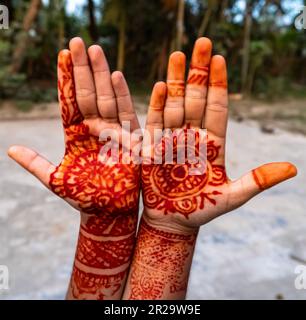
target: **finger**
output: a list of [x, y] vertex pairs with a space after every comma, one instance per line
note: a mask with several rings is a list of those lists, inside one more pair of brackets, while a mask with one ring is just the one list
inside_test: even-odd
[[207, 103], [203, 125], [203, 127], [207, 129], [207, 131], [212, 133], [216, 136], [221, 138], [225, 138], [228, 119], [228, 98], [227, 83], [227, 79], [226, 60], [221, 56], [217, 55], [212, 57], [211, 62], [210, 69], [209, 86], [207, 99]]
[[154, 143], [158, 143], [160, 140], [164, 123], [163, 115], [166, 97], [167, 91], [167, 87], [166, 83], [162, 82], [157, 82], [154, 86], [152, 92], [147, 117], [144, 135], [143, 137], [142, 150], [143, 163], [147, 161], [152, 159], [153, 154], [154, 150]]
[[181, 52], [175, 52], [170, 55], [168, 66], [167, 83], [167, 96], [164, 113], [164, 127], [174, 129], [179, 128], [183, 125], [184, 115], [184, 106], [185, 84], [185, 66], [186, 60], [185, 55]]
[[185, 100], [185, 124], [189, 124], [195, 127], [201, 127], [206, 103], [206, 99], [208, 82], [208, 74], [211, 57], [212, 47], [211, 41], [207, 38], [199, 38], [196, 42], [194, 48], [190, 65], [186, 89]]
[[253, 170], [239, 179], [231, 183], [231, 193], [234, 195], [231, 201], [231, 205], [235, 208], [240, 206], [249, 200], [253, 197], [261, 192], [274, 186], [284, 181], [293, 177], [297, 175], [297, 170], [295, 166], [290, 163], [286, 162], [279, 163], [271, 163], [263, 165]]
[[8, 155], [13, 159], [20, 165], [42, 182], [47, 188], [50, 188], [49, 184], [50, 178], [51, 173], [57, 168], [47, 160], [41, 156], [36, 152], [28, 148], [21, 146], [11, 146], [8, 151]]
[[140, 128], [139, 124], [133, 105], [131, 97], [128, 86], [123, 75], [121, 71], [115, 71], [111, 76], [113, 86], [116, 97], [118, 112], [119, 121], [121, 125], [125, 122], [130, 122], [130, 127], [132, 131]]
[[61, 50], [58, 56], [58, 98], [59, 100], [63, 125], [65, 127], [78, 123], [84, 119], [81, 114], [76, 101], [74, 80], [73, 77], [73, 67], [72, 63], [71, 54], [69, 50]]
[[226, 134], [227, 123], [228, 117], [228, 104], [227, 81], [227, 77], [226, 64], [225, 59], [221, 56], [213, 56], [211, 60], [210, 68], [209, 85], [207, 99], [207, 104], [203, 121], [203, 126], [207, 131], [212, 133], [216, 136], [221, 138], [225, 138]]
[[82, 39], [78, 37], [71, 39], [69, 45], [72, 57], [74, 76], [75, 83], [76, 89], [76, 94], [77, 102], [81, 112], [85, 118], [90, 118], [98, 116], [98, 111], [96, 103], [96, 94], [93, 76], [88, 61], [85, 45]]
[[167, 91], [167, 85], [163, 82], [157, 82], [154, 86], [151, 97], [147, 116], [146, 125], [146, 129], [150, 135], [151, 139], [153, 139], [154, 135], [154, 129], [163, 129], [164, 120], [163, 119], [163, 115], [166, 97]]
[[113, 89], [111, 80], [111, 76], [108, 64], [105, 56], [103, 51], [101, 47], [97, 45], [93, 45], [88, 49], [88, 53], [94, 77], [96, 91], [97, 97], [97, 104], [99, 112], [102, 117], [104, 121], [112, 123], [118, 122], [117, 109], [116, 101], [115, 96]]

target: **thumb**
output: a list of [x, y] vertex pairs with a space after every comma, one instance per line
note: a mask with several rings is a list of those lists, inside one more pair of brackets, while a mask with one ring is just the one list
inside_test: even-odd
[[257, 168], [246, 174], [239, 179], [231, 183], [231, 194], [233, 194], [233, 199], [231, 199], [232, 204], [234, 208], [241, 206], [243, 204], [259, 193], [297, 175], [297, 171], [296, 167], [292, 164], [287, 162], [281, 162], [279, 163], [271, 163], [263, 165]]
[[49, 182], [51, 173], [55, 170], [55, 166], [36, 152], [28, 148], [21, 146], [11, 146], [8, 151], [8, 155], [20, 165], [35, 176], [37, 178], [49, 189]]

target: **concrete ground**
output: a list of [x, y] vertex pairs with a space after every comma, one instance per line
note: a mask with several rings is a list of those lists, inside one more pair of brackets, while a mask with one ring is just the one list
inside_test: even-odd
[[[228, 172], [231, 178], [236, 178], [246, 171], [260, 164], [271, 161], [291, 161], [296, 164], [299, 170], [298, 177], [282, 184], [253, 199], [245, 206], [202, 227], [198, 239], [190, 280], [188, 294], [188, 299], [274, 299], [278, 298], [291, 299], [306, 299], [306, 290], [297, 290], [293, 284], [297, 275], [293, 272], [298, 265], [306, 264], [306, 137], [276, 130], [273, 135], [261, 133], [256, 124], [230, 122], [228, 135], [227, 154]], [[0, 265], [7, 265], [10, 271], [9, 290], [0, 290], [0, 299], [64, 299], [72, 265], [77, 237], [79, 218], [77, 212], [43, 187], [37, 180], [23, 170], [6, 156], [6, 150], [9, 145], [17, 143], [33, 147], [55, 163], [60, 160], [63, 150], [62, 130], [60, 120], [14, 121], [0, 122]]]

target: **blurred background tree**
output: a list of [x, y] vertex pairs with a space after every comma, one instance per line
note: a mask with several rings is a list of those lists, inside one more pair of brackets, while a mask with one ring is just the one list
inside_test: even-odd
[[8, 6], [10, 14], [10, 29], [0, 31], [0, 99], [22, 99], [34, 101], [51, 101], [56, 99], [56, 59], [58, 51], [68, 45], [69, 39], [77, 35], [82, 36], [88, 45], [95, 43], [102, 45], [113, 69], [123, 70], [134, 91], [139, 93], [151, 86], [153, 82], [165, 78], [168, 54], [175, 50], [181, 50], [190, 55], [195, 39], [200, 36], [207, 36], [213, 40], [216, 53], [222, 54], [227, 58], [229, 67], [230, 91], [253, 97], [270, 98], [299, 94], [306, 91], [306, 30], [295, 30], [294, 19], [299, 13], [297, 5], [302, 5], [306, 1], [272, 0], [159, 0], [153, 1], [133, 0], [7, 0], [0, 3]]

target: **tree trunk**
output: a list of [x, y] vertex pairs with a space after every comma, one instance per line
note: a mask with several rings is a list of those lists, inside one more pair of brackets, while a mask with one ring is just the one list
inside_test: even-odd
[[119, 34], [118, 52], [117, 59], [117, 70], [123, 71], [124, 70], [125, 58], [125, 49], [126, 25], [126, 18], [125, 13], [122, 9], [122, 11], [120, 15]]
[[179, 0], [178, 3], [177, 23], [176, 25], [177, 29], [176, 36], [176, 50], [181, 50], [182, 48], [183, 37], [184, 29], [184, 14], [185, 4], [185, 0]]
[[169, 40], [165, 39], [163, 45], [162, 44], [162, 49], [160, 53], [159, 59], [158, 72], [158, 78], [159, 80], [164, 79], [165, 75], [166, 76], [168, 53], [167, 49], [168, 47], [168, 41]]
[[94, 1], [92, 0], [88, 0], [88, 6], [89, 24], [89, 33], [92, 40], [92, 41], [96, 42], [98, 39], [99, 38], [96, 24], [95, 15]]
[[65, 33], [64, 18], [64, 14], [61, 14], [61, 15], [58, 28], [59, 28], [58, 33], [58, 49], [61, 50], [64, 48], [65, 44]]
[[41, 3], [41, 0], [31, 0], [27, 11], [24, 17], [23, 23], [22, 25], [22, 29], [20, 33], [17, 37], [17, 43], [15, 48], [13, 52], [12, 64], [10, 69], [11, 73], [17, 73], [19, 72], [25, 57], [26, 50], [28, 45], [28, 33], [38, 14]]
[[220, 9], [219, 22], [225, 21], [225, 16], [226, 10], [229, 6], [229, 2], [228, 0], [224, 0], [221, 2]]
[[166, 76], [168, 52], [168, 47], [169, 39], [165, 38], [158, 52], [158, 55], [156, 59], [154, 59], [153, 63], [152, 63], [148, 78], [148, 82], [151, 83], [155, 81], [156, 79], [161, 80]]
[[242, 93], [244, 94], [248, 94], [247, 90], [248, 86], [247, 84], [249, 67], [250, 53], [250, 41], [252, 25], [252, 5], [251, 0], [247, 0], [247, 4], [245, 13], [244, 26], [243, 50], [242, 53], [242, 66], [241, 81], [241, 85]]
[[64, 48], [65, 44], [65, 19], [66, 15], [65, 6], [65, 1], [63, 0], [59, 0], [58, 1], [57, 0], [59, 13], [58, 18], [58, 49], [61, 50]]
[[202, 37], [206, 32], [212, 15], [213, 11], [215, 7], [216, 1], [214, 0], [210, 0], [209, 2], [208, 0], [208, 5], [204, 16], [203, 17], [201, 24], [198, 31], [198, 37]]

